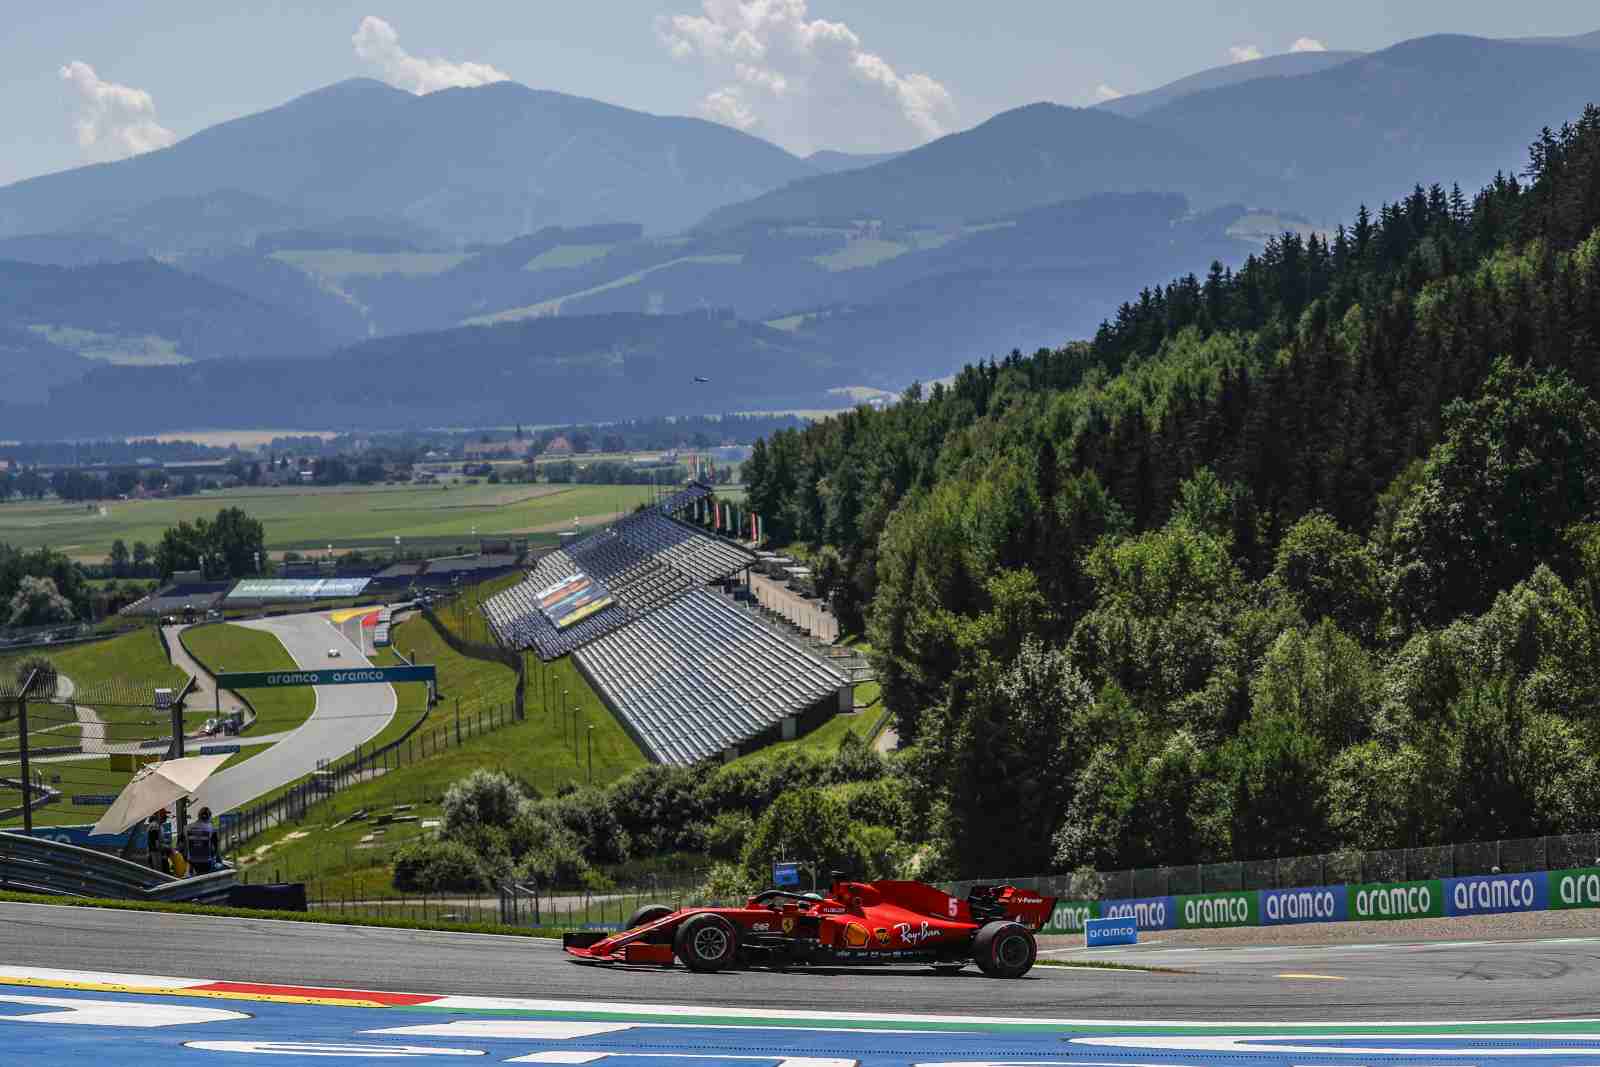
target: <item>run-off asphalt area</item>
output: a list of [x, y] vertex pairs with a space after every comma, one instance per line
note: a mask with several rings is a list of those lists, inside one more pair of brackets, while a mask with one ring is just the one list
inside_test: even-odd
[[[1068, 997], [1082, 976], [1109, 992], [1131, 977], [1048, 971], [1033, 979], [1007, 983], [866, 971], [849, 973], [858, 1002], [846, 1013], [819, 1009], [807, 989], [833, 989], [841, 974], [768, 975], [783, 982], [753, 981], [757, 974], [673, 978], [674, 972], [655, 972], [655, 996], [643, 1001], [583, 997], [563, 987], [501, 998], [465, 995], [395, 996], [344, 988], [36, 968], [0, 962], [0, 1047], [7, 1063], [146, 1065], [267, 1062], [277, 1064], [411, 1060], [579, 1064], [777, 1064], [786, 1067], [945, 1067], [1014, 1064], [1082, 1067], [1407, 1067], [1422, 1062], [1462, 1067], [1523, 1059], [1561, 1067], [1580, 1067], [1600, 1059], [1600, 1021], [1560, 1020], [1478, 1023], [1445, 1020], [1331, 1022], [1312, 1004], [1283, 1008], [1277, 1019], [1233, 1022], [1218, 1009], [1202, 1020], [1161, 1019], [1150, 1010], [1130, 1019], [1127, 1010], [1016, 1012], [983, 993], [990, 988], [1028, 990], [1032, 998]], [[936, 983], [946, 1003], [938, 1013], [905, 1012], [893, 1003], [913, 977]], [[748, 984], [761, 1002], [745, 1008], [722, 1005]], [[1204, 999], [1215, 982], [1189, 975], [1188, 994]], [[533, 986], [566, 986], [537, 965]], [[498, 939], [472, 937], [458, 947], [492, 950]], [[626, 985], [627, 970], [598, 971]], [[1145, 977], [1177, 989], [1177, 977]]]

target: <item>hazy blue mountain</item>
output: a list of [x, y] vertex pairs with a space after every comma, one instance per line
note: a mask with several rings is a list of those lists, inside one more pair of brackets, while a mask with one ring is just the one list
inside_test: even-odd
[[831, 150], [821, 150], [803, 158], [819, 173], [834, 173], [859, 169], [885, 162], [903, 153], [896, 152], [880, 153], [849, 153]]
[[204, 194], [169, 196], [90, 220], [83, 225], [84, 231], [135, 244], [164, 259], [194, 253], [207, 253], [251, 244], [259, 235], [306, 223], [308, 216], [301, 210], [259, 195], [232, 189], [217, 189]]
[[260, 355], [303, 356], [325, 353], [337, 339], [302, 319], [295, 310], [269, 305], [216, 283], [149, 259], [138, 261], [69, 268], [0, 261], [0, 327], [29, 332], [60, 347], [103, 361], [146, 364]]
[[94, 364], [65, 348], [51, 343], [34, 331], [24, 328], [0, 325], [0, 414], [6, 404], [34, 405], [43, 403], [47, 398], [49, 389], [81, 378]]
[[1130, 94], [1095, 105], [1100, 109], [1128, 117], [1138, 117], [1187, 95], [1204, 90], [1240, 84], [1266, 77], [1291, 76], [1318, 72], [1341, 64], [1362, 54], [1354, 50], [1291, 53], [1217, 67], [1184, 77], [1153, 90]]
[[102, 263], [114, 263], [147, 258], [150, 254], [148, 249], [98, 234], [88, 233], [53, 233], [25, 235], [0, 239], [0, 260], [64, 267], [76, 267]]
[[316, 91], [273, 109], [213, 126], [169, 148], [128, 159], [31, 179], [0, 189], [0, 235], [77, 228], [92, 219], [121, 215], [167, 197], [204, 196], [223, 188], [269, 199], [315, 219], [394, 214], [459, 240], [492, 241], [554, 225], [633, 220], [654, 232], [680, 230], [721, 205], [746, 199], [814, 171], [806, 162], [767, 142], [721, 125], [697, 119], [655, 116], [586, 99], [505, 82], [415, 96], [375, 81], [357, 78]]
[[1286, 192], [1275, 202], [1321, 219], [1350, 216], [1358, 205], [1403, 196], [1414, 183], [1459, 182], [1464, 189], [1478, 189], [1498, 171], [1518, 171], [1525, 163], [1527, 145], [1541, 127], [1569, 120], [1600, 95], [1600, 52], [1562, 45], [1533, 45], [1447, 35], [1415, 39], [1313, 74], [1265, 79], [1194, 93], [1145, 114], [1143, 121], [1195, 139], [1248, 167], [1278, 179]]
[[801, 180], [750, 201], [713, 211], [701, 228], [724, 229], [758, 221], [840, 220], [867, 217], [898, 223], [965, 220], [1007, 213], [1099, 192], [1177, 191], [1202, 204], [1217, 204], [1248, 197], [1264, 185], [1245, 164], [1201, 146], [1204, 142], [1104, 111], [1038, 103], [1003, 113], [972, 129], [950, 135], [868, 168]]
[[1562, 45], [1572, 47], [1595, 49], [1600, 49], [1600, 29], [1586, 34], [1563, 37], [1537, 37], [1516, 39], [1518, 43]]
[[78, 382], [55, 389], [48, 406], [0, 409], [0, 418], [19, 435], [56, 437], [77, 432], [140, 433], [181, 420], [187, 427], [258, 427], [267, 411], [274, 426], [311, 429], [330, 426], [399, 427], [569, 421], [653, 414], [692, 414], [766, 406], [811, 407], [823, 405], [828, 387], [847, 383], [849, 374], [789, 334], [717, 313], [676, 316], [615, 315], [541, 320], [382, 339], [345, 349], [309, 368], [303, 361], [268, 359], [215, 361], [183, 367], [96, 367]]

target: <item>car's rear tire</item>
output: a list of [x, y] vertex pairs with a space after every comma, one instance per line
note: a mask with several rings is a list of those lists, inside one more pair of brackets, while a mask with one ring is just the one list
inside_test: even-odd
[[737, 930], [730, 921], [719, 915], [707, 912], [691, 916], [678, 927], [674, 940], [674, 953], [691, 970], [704, 973], [716, 972], [731, 967], [737, 958], [738, 948]]
[[1011, 921], [994, 921], [984, 925], [975, 936], [973, 952], [975, 961], [986, 976], [997, 978], [1019, 978], [1028, 972], [1036, 961], [1037, 947], [1033, 934], [1022, 924]]

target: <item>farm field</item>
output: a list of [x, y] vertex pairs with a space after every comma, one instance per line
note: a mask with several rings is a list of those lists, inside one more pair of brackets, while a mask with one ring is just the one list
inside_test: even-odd
[[588, 522], [649, 500], [650, 486], [468, 485], [460, 486], [242, 488], [169, 499], [104, 502], [98, 505], [8, 502], [0, 505], [0, 542], [27, 549], [49, 546], [81, 561], [102, 562], [117, 538], [131, 546], [140, 540], [154, 548], [164, 531], [179, 521], [213, 517], [220, 508], [238, 506], [265, 525], [268, 551], [320, 549], [392, 548], [395, 535], [405, 539], [469, 538], [474, 527], [480, 536], [524, 534], [553, 530], [577, 516]]

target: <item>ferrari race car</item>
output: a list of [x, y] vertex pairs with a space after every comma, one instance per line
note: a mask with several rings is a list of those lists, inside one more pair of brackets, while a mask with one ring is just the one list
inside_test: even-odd
[[1010, 886], [975, 886], [964, 901], [922, 883], [906, 881], [859, 882], [836, 880], [825, 898], [773, 889], [757, 894], [742, 907], [672, 909], [660, 904], [639, 908], [621, 933], [577, 932], [564, 934], [563, 949], [579, 962], [671, 966], [676, 957], [694, 972], [713, 972], [743, 964], [840, 966], [923, 963], [942, 971], [955, 971], [974, 961], [988, 977], [1017, 978], [1029, 972], [1038, 954], [1034, 934], [1051, 916], [1056, 899]]

